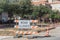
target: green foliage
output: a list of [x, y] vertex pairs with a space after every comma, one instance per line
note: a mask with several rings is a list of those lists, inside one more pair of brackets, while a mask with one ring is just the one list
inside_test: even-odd
[[35, 16], [41, 17], [47, 14], [53, 13], [52, 12], [52, 10], [46, 6], [42, 5], [38, 6], [33, 6], [33, 10], [32, 15]]
[[53, 19], [53, 18], [57, 19], [55, 18], [59, 19], [60, 18], [59, 11], [53, 11], [53, 13], [51, 13], [49, 17]]
[[26, 15], [31, 14], [31, 9], [32, 11], [31, 6], [31, 1], [29, 0], [21, 0], [20, 2], [20, 6], [21, 12], [19, 12], [23, 14], [21, 14], [22, 16]]
[[32, 16], [35, 16], [33, 17], [38, 16], [39, 12], [39, 8], [40, 7], [36, 6], [31, 7], [33, 8], [32, 12]]
[[2, 12], [8, 12], [9, 14], [12, 13], [10, 14], [21, 15], [23, 18], [24, 15], [31, 14], [31, 1], [29, 0], [20, 0], [19, 4], [17, 3], [18, 4], [14, 3], [8, 3], [6, 0], [4, 4], [4, 2], [2, 3], [0, 3], [0, 12], [4, 11]]
[[3, 9], [0, 8], [0, 13], [3, 12]]
[[[38, 17], [36, 16], [41, 17], [47, 14], [51, 15], [48, 17], [53, 18], [60, 18], [60, 15], [56, 14], [58, 13], [58, 11], [54, 12], [56, 11], [53, 11], [48, 7], [44, 5], [41, 5], [37, 6], [31, 5], [31, 0], [19, 0], [19, 2], [17, 3], [9, 3], [9, 2], [5, 0], [3, 1], [1, 0], [0, 3], [0, 13], [3, 12], [8, 12], [10, 14], [21, 15], [19, 16], [24, 17], [24, 15], [30, 16], [28, 15], [30, 15], [34, 17]], [[15, 1], [16, 1], [17, 0], [15, 0]]]
[[42, 5], [40, 5], [39, 8], [40, 9], [39, 12], [39, 16], [41, 17], [45, 15], [46, 14], [50, 14], [52, 10], [46, 6]]

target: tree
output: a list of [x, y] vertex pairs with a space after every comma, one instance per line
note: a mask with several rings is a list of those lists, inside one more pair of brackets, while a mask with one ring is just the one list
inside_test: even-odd
[[8, 12], [10, 14], [20, 15], [22, 17], [25, 15], [30, 15], [31, 13], [31, 1], [29, 0], [21, 0], [17, 3], [10, 3], [7, 1], [6, 0], [4, 4], [4, 2], [0, 4], [3, 5], [0, 7], [2, 8], [1, 10], [0, 8], [1, 12], [3, 8], [4, 13], [5, 12]]
[[31, 17], [32, 15], [35, 20], [38, 16], [39, 12], [39, 6], [34, 6], [33, 4], [32, 8], [32, 12]]
[[60, 19], [60, 12], [58, 10], [54, 11], [53, 9], [53, 13], [50, 14], [49, 18], [50, 18], [55, 21], [59, 19]]
[[53, 13], [52, 12], [52, 10], [48, 7], [44, 5], [40, 5], [38, 6], [33, 6], [33, 10], [32, 15], [38, 17], [39, 22], [40, 21], [40, 17], [41, 18], [47, 14]]
[[2, 6], [4, 5], [0, 4], [0, 13], [4, 12], [3, 11], [3, 10]]
[[49, 14], [53, 11], [51, 9], [46, 6], [42, 5], [40, 5], [39, 8], [39, 17], [41, 17], [45, 15], [45, 14]]
[[31, 0], [21, 0], [20, 3], [20, 7], [21, 11], [20, 12], [23, 18], [24, 15], [30, 15], [31, 13], [31, 9], [32, 11], [31, 6]]

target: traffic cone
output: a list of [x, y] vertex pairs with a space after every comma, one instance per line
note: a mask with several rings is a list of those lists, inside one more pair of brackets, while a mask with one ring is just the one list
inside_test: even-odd
[[46, 34], [43, 36], [47, 37], [50, 37], [49, 32], [49, 27], [47, 27]]
[[49, 31], [46, 31], [45, 37], [48, 37], [49, 35]]

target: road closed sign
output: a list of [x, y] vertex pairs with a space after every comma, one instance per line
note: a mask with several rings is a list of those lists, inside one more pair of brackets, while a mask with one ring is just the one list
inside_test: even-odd
[[24, 28], [31, 28], [30, 24], [30, 20], [19, 20], [19, 24], [18, 22], [19, 28], [23, 29]]

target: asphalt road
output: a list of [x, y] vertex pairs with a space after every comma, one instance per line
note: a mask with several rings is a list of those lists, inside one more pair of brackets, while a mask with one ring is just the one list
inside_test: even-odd
[[33, 39], [27, 38], [17, 38], [9, 37], [11, 38], [6, 37], [8, 38], [3, 38], [0, 36], [0, 38], [1, 38], [3, 39], [0, 39], [1, 40], [60, 40], [60, 27], [55, 28], [57, 29], [50, 30], [49, 35], [50, 33], [51, 37], [42, 37], [44, 36], [46, 32], [42, 32], [38, 35], [34, 35], [28, 36], [26, 37], [38, 36], [37, 38], [31, 38]]

